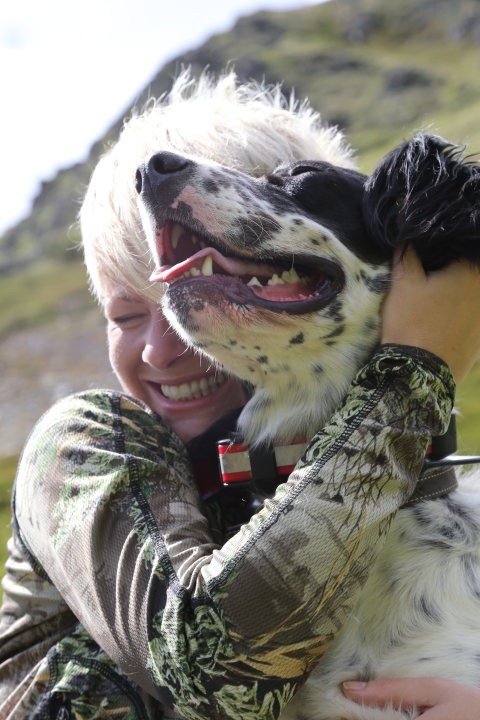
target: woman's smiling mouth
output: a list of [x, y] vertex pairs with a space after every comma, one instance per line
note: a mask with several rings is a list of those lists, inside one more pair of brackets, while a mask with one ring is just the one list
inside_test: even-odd
[[206, 376], [191, 382], [185, 382], [181, 384], [172, 385], [149, 382], [149, 384], [154, 386], [156, 390], [160, 389], [161, 393], [168, 399], [176, 401], [189, 401], [208, 396], [215, 392], [226, 382], [227, 378], [224, 372], [219, 372], [214, 375]]

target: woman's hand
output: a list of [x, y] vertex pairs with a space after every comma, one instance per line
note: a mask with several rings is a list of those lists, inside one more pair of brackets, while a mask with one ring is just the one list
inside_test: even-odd
[[440, 678], [424, 677], [426, 678], [404, 678], [384, 680], [377, 680], [365, 683], [347, 682], [343, 684], [344, 694], [353, 701], [370, 706], [383, 707], [390, 705], [403, 710], [418, 709], [425, 720], [480, 720], [480, 690]]
[[410, 246], [401, 262], [399, 252], [395, 255], [391, 287], [382, 307], [382, 343], [395, 343], [420, 347], [436, 354], [448, 364], [458, 384], [464, 379], [480, 353], [480, 272], [464, 260], [454, 262], [444, 269], [426, 275], [414, 249]]

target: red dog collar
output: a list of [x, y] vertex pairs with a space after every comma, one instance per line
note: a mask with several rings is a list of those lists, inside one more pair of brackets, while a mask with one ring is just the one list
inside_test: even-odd
[[218, 441], [219, 464], [221, 476], [224, 486], [231, 486], [238, 483], [256, 481], [270, 481], [278, 483], [284, 481], [293, 470], [305, 451], [307, 446], [305, 439], [296, 439], [290, 445], [278, 446], [268, 449], [249, 449], [247, 445], [229, 440]]

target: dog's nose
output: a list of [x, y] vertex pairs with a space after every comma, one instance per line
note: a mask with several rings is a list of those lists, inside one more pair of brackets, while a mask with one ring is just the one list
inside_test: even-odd
[[147, 163], [137, 170], [135, 186], [138, 193], [142, 193], [143, 182], [144, 176], [149, 178], [152, 188], [160, 185], [164, 180], [169, 179], [175, 174], [179, 173], [188, 167], [192, 163], [188, 160], [180, 155], [164, 151], [166, 152], [160, 152], [152, 156]]

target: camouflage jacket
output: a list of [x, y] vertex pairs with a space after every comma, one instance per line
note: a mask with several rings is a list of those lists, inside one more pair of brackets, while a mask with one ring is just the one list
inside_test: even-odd
[[450, 371], [438, 358], [414, 348], [383, 346], [356, 378], [344, 402], [327, 425], [314, 437], [287, 483], [230, 540], [218, 542], [213, 511], [202, 503], [182, 443], [147, 406], [123, 394], [93, 390], [63, 399], [43, 416], [29, 438], [16, 478], [13, 506], [15, 532], [6, 574], [0, 630], [0, 717], [10, 720], [110, 718], [132, 720], [181, 716], [188, 719], [274, 720], [327, 650], [351, 609], [382, 546], [396, 510], [412, 492], [423, 461], [427, 437], [445, 431], [454, 398], [454, 383]]

